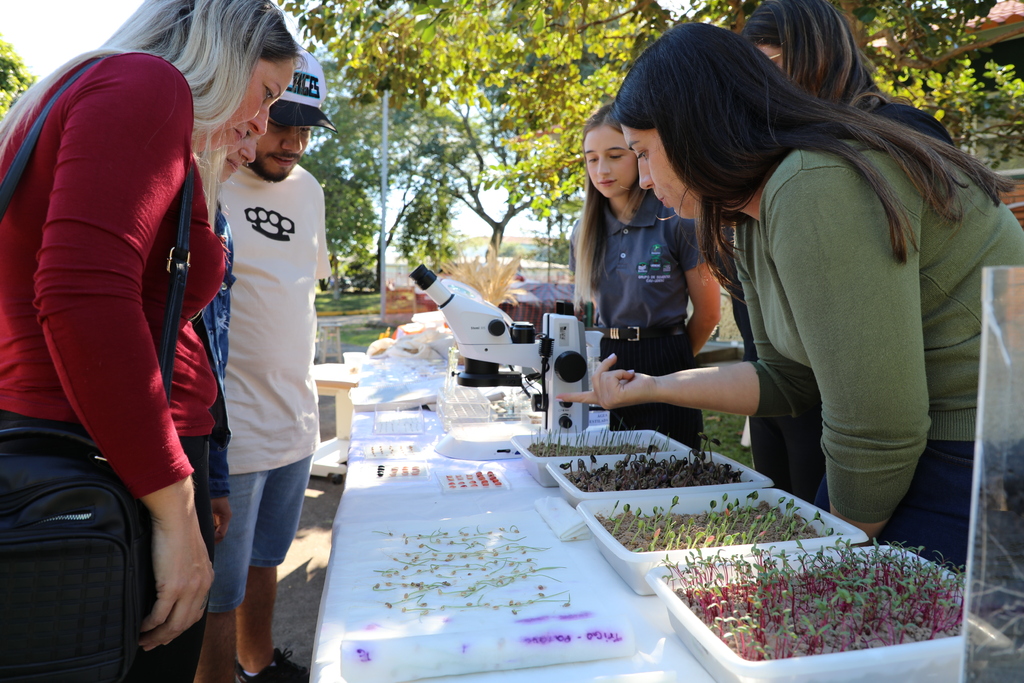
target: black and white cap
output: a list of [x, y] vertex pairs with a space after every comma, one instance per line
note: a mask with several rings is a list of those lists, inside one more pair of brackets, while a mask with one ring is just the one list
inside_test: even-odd
[[324, 127], [336, 132], [336, 129], [321, 109], [327, 95], [327, 86], [322, 67], [314, 57], [306, 51], [302, 49], [292, 82], [280, 99], [270, 108], [270, 117], [275, 123], [288, 126], [317, 126]]

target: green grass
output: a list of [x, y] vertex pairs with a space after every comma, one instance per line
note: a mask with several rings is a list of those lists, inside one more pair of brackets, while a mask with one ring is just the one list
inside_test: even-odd
[[344, 293], [340, 295], [339, 299], [335, 300], [330, 292], [316, 294], [315, 303], [317, 314], [331, 315], [380, 314], [380, 294], [375, 292], [365, 293]]
[[351, 344], [364, 347], [377, 340], [382, 333], [386, 331], [385, 328], [357, 326], [347, 326], [339, 329], [342, 344]]

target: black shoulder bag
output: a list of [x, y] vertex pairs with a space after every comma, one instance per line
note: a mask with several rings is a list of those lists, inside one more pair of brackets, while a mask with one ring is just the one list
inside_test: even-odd
[[[56, 429], [19, 428], [0, 430], [0, 680], [39, 683], [112, 683], [124, 679], [137, 653], [141, 622], [155, 602], [149, 515], [144, 506], [132, 496], [89, 438]], [[160, 365], [168, 398], [187, 272], [194, 169], [189, 170], [183, 187], [177, 244], [167, 261], [171, 279], [160, 349]], [[49, 100], [24, 140], [0, 188], [0, 219], [4, 214], [52, 106], [64, 90], [96, 62], [81, 67]]]

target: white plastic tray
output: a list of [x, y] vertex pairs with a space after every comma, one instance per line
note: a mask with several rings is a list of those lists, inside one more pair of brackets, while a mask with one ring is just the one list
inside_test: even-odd
[[382, 440], [372, 443], [368, 443], [363, 446], [363, 454], [365, 459], [370, 460], [407, 459], [422, 456], [422, 448], [411, 442], [403, 442], [392, 440]]
[[406, 481], [421, 481], [429, 478], [431, 470], [427, 462], [382, 460], [372, 463], [374, 479], [379, 483]]
[[386, 435], [395, 434], [422, 434], [425, 429], [421, 406], [415, 406], [375, 411], [373, 433]]
[[[548, 487], [559, 486], [554, 478], [547, 472], [545, 465], [549, 463], [559, 464], [575, 460], [580, 456], [570, 456], [542, 457], [534, 455], [530, 450], [531, 444], [537, 441], [545, 441], [549, 439], [561, 444], [576, 445], [590, 445], [610, 443], [643, 444], [641, 452], [645, 452], [648, 445], [653, 444], [662, 452], [688, 453], [691, 448], [654, 430], [635, 430], [611, 432], [606, 429], [593, 429], [578, 433], [564, 433], [551, 436], [541, 433], [516, 436], [511, 439], [512, 446], [521, 454], [525, 468], [541, 486]], [[605, 456], [620, 459], [628, 452], [624, 449], [622, 454]]]
[[655, 568], [648, 573], [646, 579], [667, 608], [670, 623], [684, 645], [717, 683], [958, 683], [963, 666], [964, 638], [960, 636], [846, 652], [814, 655], [771, 661], [751, 662], [740, 657], [706, 627], [702, 621], [675, 595], [673, 586], [664, 569]]
[[[644, 498], [658, 498], [667, 494], [670, 500], [673, 495], [695, 492], [714, 497], [716, 493], [720, 496], [724, 492], [737, 492], [770, 487], [773, 483], [770, 478], [718, 453], [710, 453], [713, 462], [729, 464], [741, 473], [741, 482], [694, 487], [598, 492], [583, 492], [569, 481], [557, 463], [547, 463], [546, 468], [559, 487], [561, 493], [574, 508], [583, 500], [619, 499], [625, 496]], [[623, 456], [596, 456], [597, 463], [592, 466], [597, 468], [606, 463], [613, 467]], [[659, 459], [673, 456], [679, 459], [680, 453], [655, 453], [648, 457]]]
[[495, 470], [489, 468], [468, 472], [437, 472], [436, 477], [443, 493], [448, 494], [457, 494], [475, 492], [502, 492], [510, 489], [508, 481], [503, 474]]
[[[748, 544], [688, 550], [637, 552], [627, 550], [623, 544], [617, 541], [598, 519], [597, 515], [608, 517], [614, 511], [621, 514], [623, 505], [628, 504], [635, 513], [639, 508], [644, 514], [651, 514], [654, 507], [668, 509], [672, 504], [672, 499], [678, 495], [679, 501], [671, 511], [678, 514], [696, 514], [710, 510], [710, 501], [716, 501], [717, 509], [722, 509], [721, 492], [717, 495], [703, 492], [703, 486], [695, 489], [673, 489], [687, 493], [674, 493], [657, 496], [635, 496], [625, 491], [621, 497], [582, 501], [577, 508], [590, 528], [600, 551], [625, 582], [639, 595], [652, 595], [653, 591], [646, 579], [647, 573], [667, 560], [671, 562], [682, 562], [688, 557], [703, 555], [744, 555], [754, 547]], [[796, 501], [795, 512], [806, 519], [812, 519], [817, 511], [822, 520], [811, 522], [811, 527], [817, 530], [832, 528], [835, 534], [830, 536], [800, 540], [800, 544], [804, 549], [813, 551], [820, 547], [833, 544], [841, 540], [859, 543], [867, 540], [866, 534], [855, 526], [779, 489], [758, 489], [758, 502], [747, 501], [747, 490], [730, 494], [730, 502], [738, 497], [741, 505], [766, 501], [774, 507], [779, 507], [778, 500], [782, 497]], [[789, 552], [797, 550], [797, 541], [775, 542], [766, 546]]]

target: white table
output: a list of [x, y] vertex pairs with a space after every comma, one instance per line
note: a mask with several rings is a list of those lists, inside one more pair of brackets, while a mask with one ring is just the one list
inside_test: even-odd
[[[524, 468], [520, 459], [491, 461], [485, 467], [506, 477], [511, 489], [500, 494], [471, 492], [455, 496], [442, 494], [435, 480], [401, 482], [384, 486], [361, 485], [382, 460], [365, 460], [364, 447], [389, 438], [418, 447], [431, 445], [443, 435], [437, 415], [426, 411], [424, 433], [386, 437], [373, 434], [374, 416], [372, 412], [355, 413], [348, 461], [349, 475], [333, 526], [332, 550], [320, 606], [311, 675], [313, 683], [346, 683], [341, 671], [341, 646], [345, 632], [341, 612], [346, 599], [346, 586], [338, 577], [342, 565], [365, 551], [355, 539], [355, 530], [371, 523], [382, 526], [412, 521], [420, 522], [487, 513], [510, 514], [539, 519], [533, 505], [536, 498], [558, 495], [558, 489], [541, 487]], [[666, 609], [656, 596], [637, 596], [605, 561], [592, 540], [561, 544], [597, 594], [624, 602], [636, 636], [637, 651], [634, 656], [570, 664], [424, 679], [441, 683], [556, 683], [600, 680], [627, 683], [710, 683], [712, 679], [681, 644], [669, 623]], [[438, 455], [428, 448], [415, 459], [428, 463], [433, 472], [466, 473], [482, 468], [480, 462], [454, 460]], [[373, 368], [364, 365], [363, 382], [373, 382]]]
[[331, 477], [339, 477], [347, 472], [347, 463], [352, 427], [353, 404], [349, 396], [350, 389], [358, 387], [360, 382], [360, 376], [352, 367], [338, 363], [314, 364], [312, 373], [319, 395], [335, 396], [335, 406], [336, 437], [321, 443], [320, 447], [314, 453], [311, 472], [312, 476]]

